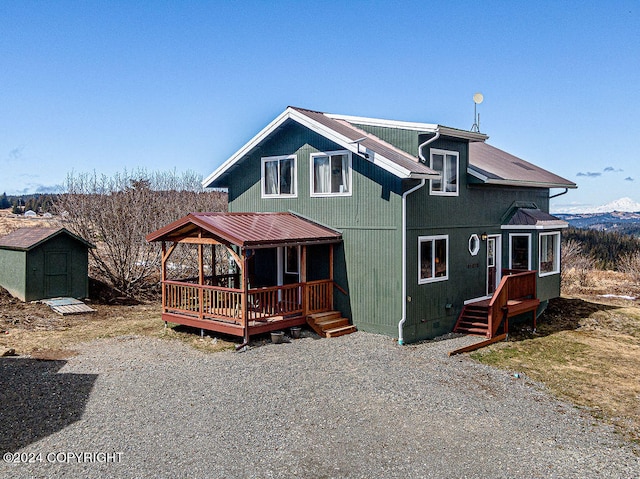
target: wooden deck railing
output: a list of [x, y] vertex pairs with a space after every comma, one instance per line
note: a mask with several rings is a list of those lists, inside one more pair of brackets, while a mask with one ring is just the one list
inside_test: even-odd
[[[333, 309], [333, 280], [321, 280], [304, 283], [250, 289], [247, 293], [247, 320], [252, 321], [264, 321], [270, 318], [299, 315], [305, 315]], [[244, 291], [237, 289], [193, 284], [175, 281], [164, 281], [163, 311], [185, 315], [202, 319], [216, 319], [235, 322], [243, 325], [242, 296]]]
[[509, 270], [505, 270], [500, 283], [493, 295], [489, 304], [488, 321], [490, 337], [494, 337], [506, 315], [505, 309], [510, 300], [521, 299], [525, 298], [532, 299], [536, 299], [536, 271], [522, 271], [514, 272]]

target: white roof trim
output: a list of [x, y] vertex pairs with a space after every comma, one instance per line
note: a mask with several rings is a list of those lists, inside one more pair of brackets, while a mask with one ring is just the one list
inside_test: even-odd
[[375, 126], [393, 128], [398, 128], [408, 130], [435, 133], [438, 129], [442, 135], [449, 136], [476, 141], [485, 141], [489, 137], [481, 133], [472, 132], [453, 128], [436, 124], [428, 123], [400, 121], [396, 120], [388, 120], [364, 117], [345, 115], [333, 114], [325, 113], [326, 116], [333, 119], [344, 120], [348, 122], [371, 126]]
[[[353, 142], [352, 140], [317, 122], [293, 108], [289, 107], [255, 136], [221, 165], [203, 181], [202, 185], [206, 188], [228, 170], [238, 161], [264, 140], [286, 121], [291, 119], [338, 144], [343, 148], [359, 155], [358, 144]], [[380, 154], [367, 150], [371, 162], [402, 179], [417, 178], [430, 178], [437, 177], [440, 175], [416, 174], [392, 161]]]
[[563, 225], [556, 224], [552, 225], [502, 225], [501, 228], [503, 230], [546, 230], [544, 229], [552, 230], [568, 228], [568, 223]]
[[491, 184], [507, 186], [532, 187], [545, 188], [577, 188], [577, 185], [573, 185], [550, 183], [544, 182], [526, 181], [510, 180], [490, 178], [473, 169], [473, 167], [468, 167], [467, 173], [479, 179], [486, 184]]

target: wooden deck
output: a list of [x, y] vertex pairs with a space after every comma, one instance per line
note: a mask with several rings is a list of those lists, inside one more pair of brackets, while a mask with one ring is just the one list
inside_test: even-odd
[[333, 304], [333, 289], [334, 285], [332, 280], [320, 280], [288, 285], [249, 289], [246, 292], [240, 289], [201, 285], [172, 281], [163, 281], [163, 310], [162, 317], [163, 321], [199, 328], [210, 331], [247, 338], [250, 336], [306, 324], [308, 315], [332, 310]]

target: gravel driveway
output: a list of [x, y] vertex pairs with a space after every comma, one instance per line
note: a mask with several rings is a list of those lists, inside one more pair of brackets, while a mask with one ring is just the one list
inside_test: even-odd
[[593, 419], [570, 405], [556, 401], [527, 380], [476, 363], [463, 356], [449, 358], [446, 352], [474, 341], [465, 337], [401, 347], [387, 337], [360, 332], [344, 337], [320, 340], [308, 337], [282, 344], [268, 344], [240, 353], [203, 354], [175, 341], [131, 337], [99, 341], [85, 345], [78, 356], [59, 363], [7, 358], [0, 360], [3, 439], [2, 452], [16, 463], [0, 463], [0, 477], [221, 478], [270, 477], [349, 478], [623, 478], [640, 477], [640, 460], [609, 426], [594, 423]]

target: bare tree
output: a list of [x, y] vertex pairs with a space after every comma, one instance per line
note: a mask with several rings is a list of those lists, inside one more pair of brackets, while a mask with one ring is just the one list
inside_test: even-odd
[[635, 253], [629, 253], [625, 254], [619, 258], [618, 263], [618, 270], [628, 275], [634, 283], [636, 287], [640, 286], [640, 251]]
[[179, 175], [175, 172], [160, 172], [148, 173], [144, 170], [126, 171], [110, 177], [94, 173], [68, 174], [65, 185], [65, 193], [60, 195], [55, 205], [56, 212], [62, 216], [65, 225], [68, 229], [96, 245], [91, 251], [91, 274], [108, 283], [125, 295], [136, 296], [159, 271], [160, 259], [160, 245], [147, 243], [144, 236], [191, 212], [200, 211], [226, 211], [226, 193], [204, 191], [198, 175], [190, 171]]
[[583, 253], [583, 248], [581, 242], [571, 239], [562, 243], [561, 248], [562, 265], [561, 270], [561, 282], [563, 288], [567, 288], [572, 278], [576, 277], [580, 286], [586, 286], [589, 278], [589, 274], [595, 267], [595, 261], [590, 257]]

